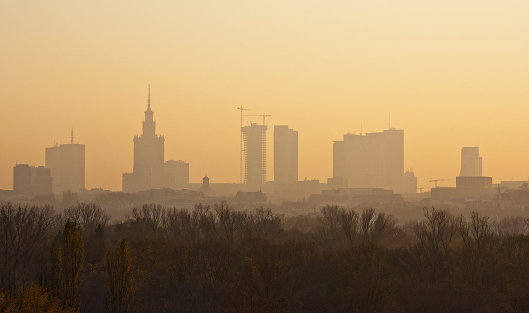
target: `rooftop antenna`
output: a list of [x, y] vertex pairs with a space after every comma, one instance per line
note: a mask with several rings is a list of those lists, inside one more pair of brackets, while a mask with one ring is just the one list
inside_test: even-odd
[[361, 121], [361, 126], [360, 135], [362, 135], [363, 131], [363, 121]]
[[387, 129], [391, 129], [391, 112], [389, 112], [388, 125], [389, 128]]

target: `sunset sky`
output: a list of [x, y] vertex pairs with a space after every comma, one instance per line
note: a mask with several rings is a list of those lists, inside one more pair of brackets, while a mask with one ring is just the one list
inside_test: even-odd
[[[529, 179], [529, 0], [364, 1], [345, 0], [189, 1], [143, 1], [129, 0], [95, 1], [34, 1], [0, 0], [0, 189], [12, 189], [12, 167], [17, 163], [44, 164], [44, 148], [57, 143], [66, 143], [73, 126], [77, 142], [86, 144], [86, 186], [121, 190], [121, 173], [132, 170], [132, 137], [140, 133], [149, 82], [152, 90], [152, 105], [159, 133], [165, 135], [165, 159], [183, 159], [190, 163], [191, 181], [196, 183], [207, 172], [213, 182], [236, 182], [239, 178], [239, 116], [236, 107], [241, 104], [251, 108], [253, 113], [271, 113], [268, 125], [286, 124], [299, 131], [300, 178], [325, 180], [332, 175], [332, 141], [341, 139], [344, 133], [360, 131], [361, 123], [367, 132], [388, 128], [388, 112], [392, 117], [392, 126], [405, 129], [405, 168], [413, 168], [421, 185], [430, 186], [429, 179], [456, 177], [459, 171], [460, 147], [480, 145], [484, 161], [484, 174], [498, 180]], [[268, 132], [269, 151], [268, 178], [273, 179], [272, 131]]]

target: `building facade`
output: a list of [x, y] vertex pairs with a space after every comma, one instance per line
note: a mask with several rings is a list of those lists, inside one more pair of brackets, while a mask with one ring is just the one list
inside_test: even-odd
[[13, 169], [13, 189], [17, 194], [34, 196], [39, 195], [48, 195], [52, 194], [52, 179], [50, 169], [43, 166], [36, 167], [25, 164], [17, 164]]
[[461, 150], [461, 168], [459, 176], [466, 177], [478, 177], [483, 175], [482, 170], [482, 158], [479, 152], [479, 147], [463, 147]]
[[492, 188], [492, 177], [480, 176], [458, 176], [460, 177], [456, 177], [456, 188], [461, 189], [483, 189]]
[[164, 184], [166, 188], [177, 189], [181, 189], [186, 187], [189, 183], [189, 163], [179, 160], [177, 161], [173, 160], [169, 160], [165, 162], [164, 169], [164, 177], [165, 181]]
[[266, 179], [266, 134], [267, 126], [253, 123], [249, 126], [242, 127], [244, 145], [245, 167], [245, 183], [253, 187], [261, 187]]
[[405, 188], [404, 165], [404, 131], [396, 129], [389, 129], [381, 132], [375, 132], [363, 134], [347, 134], [343, 136], [343, 140], [334, 142], [333, 147], [333, 176], [332, 183], [340, 185], [344, 187], [363, 188], [387, 188], [399, 193], [404, 191], [410, 188]]
[[298, 182], [298, 132], [291, 129], [286, 125], [276, 125], [274, 128], [274, 182], [280, 184], [292, 184]]
[[45, 167], [49, 168], [53, 182], [53, 193], [60, 194], [67, 191], [72, 192], [77, 192], [85, 190], [85, 145], [73, 143], [73, 133], [70, 144], [63, 144], [50, 147], [45, 149]]
[[417, 177], [416, 177], [414, 172], [410, 169], [411, 170], [407, 170], [404, 174], [402, 187], [401, 192], [405, 194], [412, 194], [417, 193], [418, 182]]

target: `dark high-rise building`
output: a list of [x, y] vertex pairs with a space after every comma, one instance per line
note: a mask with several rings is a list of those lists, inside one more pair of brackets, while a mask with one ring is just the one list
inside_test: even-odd
[[135, 192], [145, 190], [164, 188], [164, 136], [156, 135], [156, 123], [153, 117], [153, 111], [151, 110], [150, 91], [149, 87], [147, 108], [145, 112], [145, 118], [143, 122], [143, 131], [141, 135], [134, 137], [134, 148], [133, 173], [124, 173], [122, 177], [122, 188], [124, 192]]
[[375, 187], [392, 189], [397, 192], [402, 192], [404, 180], [404, 130], [389, 129], [381, 132], [376, 132], [358, 135], [354, 134], [345, 134], [342, 141], [335, 141], [333, 145], [333, 183], [350, 187]]
[[280, 184], [291, 184], [298, 181], [298, 132], [291, 129], [286, 125], [276, 125], [274, 128], [274, 182]]
[[17, 194], [30, 195], [47, 195], [52, 194], [52, 179], [50, 169], [42, 166], [35, 167], [24, 164], [17, 164], [13, 169], [13, 189]]
[[50, 169], [52, 180], [53, 178], [53, 192], [59, 194], [67, 191], [74, 192], [78, 192], [85, 189], [85, 144], [74, 144], [73, 133], [72, 129], [71, 143], [58, 145], [51, 147], [45, 149], [45, 167]]
[[266, 134], [267, 126], [253, 123], [249, 126], [242, 127], [244, 145], [245, 167], [245, 183], [251, 186], [260, 187], [265, 182], [266, 176]]

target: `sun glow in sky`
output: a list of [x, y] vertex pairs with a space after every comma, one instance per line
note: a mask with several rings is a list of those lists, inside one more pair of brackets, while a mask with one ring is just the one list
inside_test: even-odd
[[[332, 175], [332, 142], [347, 132], [373, 131], [387, 128], [389, 111], [392, 117], [392, 126], [405, 129], [405, 167], [414, 169], [421, 185], [434, 178], [453, 178], [458, 174], [460, 147], [479, 145], [484, 159], [484, 174], [499, 180], [529, 178], [529, 2], [520, 0], [419, 1], [272, 0], [266, 1], [123, 1], [28, 1], [0, 0], [0, 189], [12, 189], [12, 167], [17, 163], [44, 164], [44, 147], [68, 141], [70, 127], [74, 127], [77, 141], [86, 144], [86, 188], [100, 187], [121, 190], [121, 173], [132, 170], [132, 137], [140, 132], [146, 101], [147, 83], [152, 85], [152, 105], [159, 133], [166, 136], [165, 158], [190, 161], [191, 181], [198, 182], [206, 171], [214, 182], [237, 182], [239, 177], [239, 118], [236, 106], [243, 104], [256, 113], [265, 112], [272, 115], [268, 125], [286, 124], [299, 131], [300, 178], [325, 180]], [[268, 179], [272, 178], [272, 131], [268, 131], [269, 154]]]

